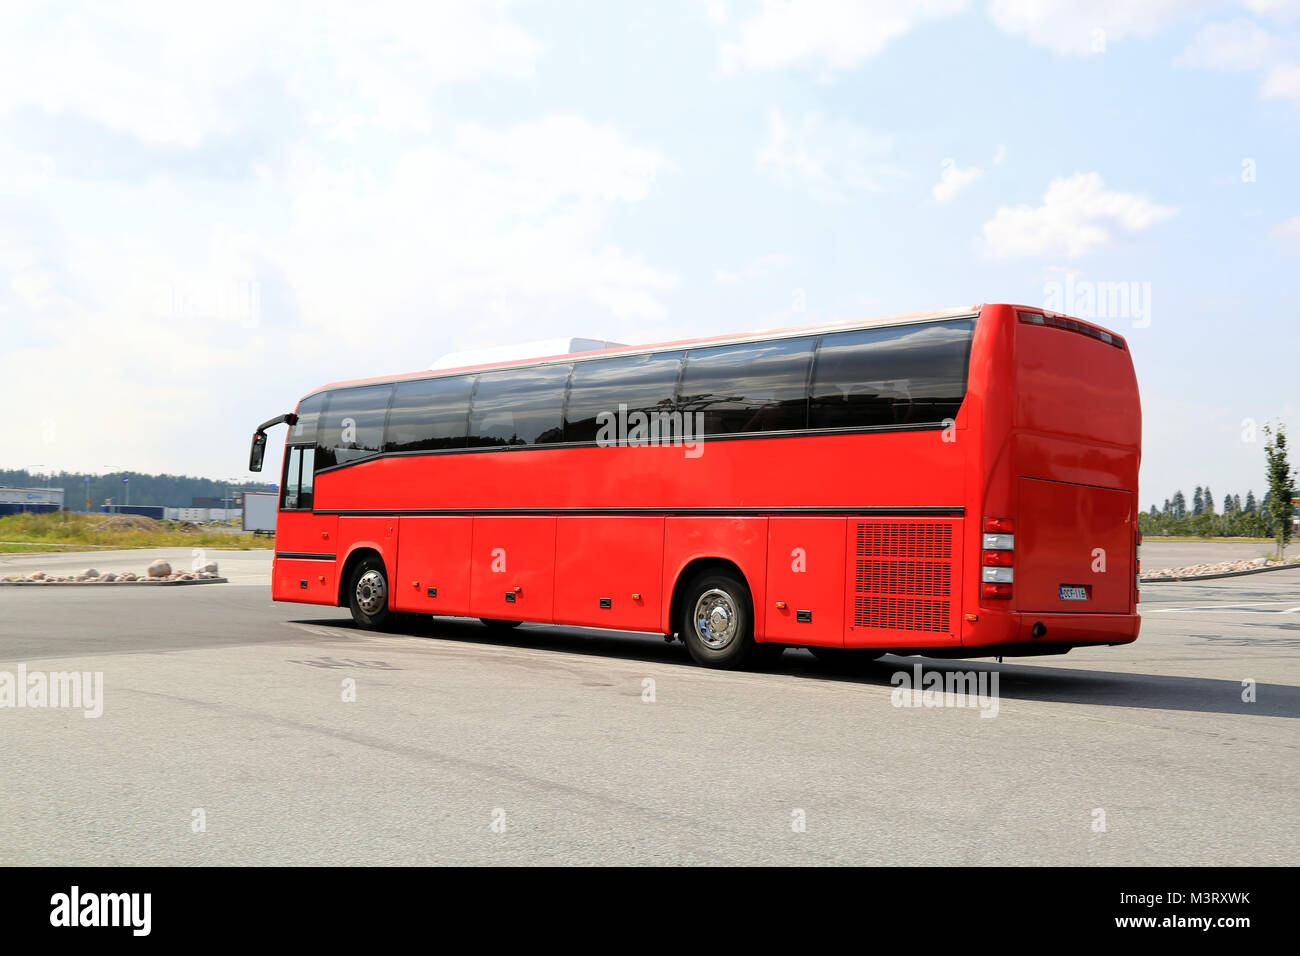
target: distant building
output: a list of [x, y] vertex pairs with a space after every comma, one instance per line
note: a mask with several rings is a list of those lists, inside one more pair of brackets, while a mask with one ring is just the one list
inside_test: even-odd
[[64, 488], [0, 488], [0, 515], [9, 515], [23, 513], [37, 513], [61, 511], [64, 506]]

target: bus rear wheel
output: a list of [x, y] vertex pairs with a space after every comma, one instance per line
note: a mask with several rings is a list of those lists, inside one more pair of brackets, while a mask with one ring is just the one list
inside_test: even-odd
[[692, 658], [700, 665], [731, 669], [758, 662], [764, 655], [754, 640], [752, 603], [748, 587], [738, 575], [728, 571], [708, 571], [694, 578], [685, 590], [680, 611], [679, 632]]
[[383, 630], [393, 626], [396, 617], [389, 607], [389, 585], [385, 567], [382, 560], [376, 556], [370, 556], [361, 560], [354, 569], [348, 589], [349, 605], [354, 622], [360, 627], [371, 630]]

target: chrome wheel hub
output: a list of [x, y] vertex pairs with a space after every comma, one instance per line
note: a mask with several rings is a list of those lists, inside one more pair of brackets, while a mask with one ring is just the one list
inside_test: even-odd
[[382, 574], [375, 570], [370, 570], [361, 576], [356, 587], [356, 595], [357, 603], [361, 610], [371, 616], [386, 606], [386, 591], [385, 582]]
[[738, 613], [736, 603], [732, 597], [724, 591], [717, 589], [710, 589], [700, 596], [696, 605], [693, 619], [697, 636], [705, 646], [712, 650], [720, 650], [728, 646], [735, 637], [737, 631]]

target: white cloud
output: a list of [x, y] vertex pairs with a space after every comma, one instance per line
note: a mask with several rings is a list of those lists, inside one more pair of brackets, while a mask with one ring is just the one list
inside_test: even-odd
[[1300, 238], [1300, 213], [1278, 224], [1273, 230], [1273, 235], [1279, 238], [1288, 239]]
[[1248, 20], [1239, 18], [1230, 22], [1211, 24], [1201, 29], [1176, 62], [1186, 65], [1210, 69], [1260, 72], [1265, 74], [1259, 94], [1266, 98], [1290, 99], [1300, 104], [1300, 65], [1285, 58], [1291, 45]]
[[1300, 17], [1300, 0], [1244, 0], [1244, 5], [1255, 13], [1261, 15], [1265, 15], [1285, 20]]
[[735, 284], [742, 281], [748, 281], [756, 279], [776, 269], [783, 268], [791, 264], [792, 258], [788, 255], [781, 253], [773, 253], [757, 257], [738, 271], [719, 269], [715, 271], [715, 280], [721, 284]]
[[999, 208], [992, 219], [983, 225], [983, 235], [991, 253], [999, 258], [1055, 254], [1077, 257], [1099, 248], [1111, 239], [1109, 227], [1115, 225], [1132, 232], [1147, 229], [1174, 214], [1173, 208], [1156, 205], [1142, 195], [1106, 190], [1099, 174], [1093, 172], [1052, 180], [1040, 206], [1023, 205]]
[[982, 169], [973, 166], [963, 169], [956, 166], [955, 161], [949, 158], [944, 160], [941, 164], [941, 174], [939, 182], [932, 187], [932, 196], [936, 201], [941, 203], [949, 201], [967, 186], [979, 179], [982, 174]]
[[32, 422], [56, 421], [57, 446], [49, 446], [40, 427], [18, 428], [9, 441], [12, 463], [48, 462], [86, 468], [109, 462], [145, 469], [237, 474], [246, 427], [290, 406], [303, 391], [332, 379], [410, 370], [453, 348], [565, 334], [619, 335], [665, 318], [664, 296], [677, 278], [610, 236], [615, 212], [641, 201], [670, 164], [658, 150], [628, 141], [618, 130], [563, 113], [499, 129], [471, 124], [387, 159], [364, 159], [305, 141], [266, 187], [154, 179], [128, 184], [63, 181], [26, 196], [22, 223], [8, 217], [0, 234], [0, 324], [20, 331], [0, 357], [0, 399], [12, 406], [32, 407]]
[[891, 41], [905, 34], [922, 21], [949, 15], [965, 8], [967, 0], [792, 0], [764, 0], [760, 10], [740, 25], [738, 38], [722, 44], [723, 65], [730, 70], [742, 68], [767, 69], [796, 65], [832, 69], [851, 69], [878, 53]]
[[1079, 55], [1102, 52], [1110, 43], [1133, 36], [1142, 37], [1151, 36], [1180, 17], [1195, 12], [1197, 4], [1190, 4], [1185, 0], [991, 0], [987, 13], [1003, 32], [1025, 37], [1031, 42], [1059, 53]]
[[695, 0], [694, 5], [701, 10], [708, 21], [715, 26], [724, 24], [728, 18], [727, 4], [725, 0]]
[[0, 15], [0, 115], [26, 105], [52, 113], [73, 113], [148, 143], [192, 148], [207, 137], [235, 130], [247, 105], [240, 87], [270, 75], [318, 121], [341, 127], [363, 121], [382, 128], [428, 130], [434, 91], [443, 84], [484, 75], [529, 76], [541, 45], [510, 19], [506, 2], [407, 4], [386, 1], [362, 5], [334, 2], [296, 8], [245, 0], [224, 3], [219, 15], [192, 5], [138, 2], [89, 5], [75, 10], [7, 0]]
[[1210, 24], [1202, 28], [1175, 62], [1194, 67], [1223, 70], [1254, 70], [1275, 59], [1282, 47], [1281, 41], [1248, 19], [1239, 18], [1229, 22]]
[[992, 161], [994, 165], [1000, 165], [1005, 159], [1007, 155], [1007, 147], [1003, 144], [999, 144], [993, 157]]
[[1300, 105], [1300, 64], [1292, 63], [1285, 63], [1272, 68], [1267, 75], [1261, 90], [1262, 95], [1267, 98], [1281, 98], [1293, 100]]
[[882, 189], [885, 181], [899, 176], [900, 172], [885, 160], [892, 147], [892, 139], [845, 120], [828, 119], [817, 113], [808, 114], [793, 124], [779, 111], [771, 111], [768, 118], [768, 137], [757, 158], [760, 167], [782, 182], [805, 185], [818, 198], [833, 200], [846, 199], [851, 193]]

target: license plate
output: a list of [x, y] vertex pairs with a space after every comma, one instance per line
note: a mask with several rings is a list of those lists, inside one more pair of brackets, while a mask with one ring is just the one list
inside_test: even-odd
[[1063, 601], [1084, 601], [1088, 600], [1087, 588], [1083, 586], [1070, 586], [1060, 585], [1060, 599]]

